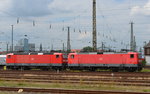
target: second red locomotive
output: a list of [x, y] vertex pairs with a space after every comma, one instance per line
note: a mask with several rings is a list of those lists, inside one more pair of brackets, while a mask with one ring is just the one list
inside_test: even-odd
[[114, 71], [116, 71], [121, 70], [119, 69], [126, 70], [131, 72], [135, 71], [143, 69], [142, 68], [142, 64], [139, 58], [138, 57], [138, 53], [134, 52], [130, 52], [128, 53], [114, 53], [96, 54], [98, 53], [94, 54], [84, 54], [70, 53], [68, 57], [68, 65], [70, 68], [74, 68], [89, 69], [95, 71], [97, 69], [110, 69]]

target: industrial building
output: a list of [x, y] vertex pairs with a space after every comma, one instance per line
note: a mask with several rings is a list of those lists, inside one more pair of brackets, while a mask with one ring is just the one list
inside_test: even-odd
[[31, 52], [35, 51], [35, 44], [33, 43], [29, 43], [29, 42], [28, 38], [24, 38], [20, 40], [19, 40], [15, 47], [14, 46], [14, 51], [20, 51], [27, 52]]
[[144, 52], [146, 61], [148, 66], [150, 66], [150, 42], [144, 46]]

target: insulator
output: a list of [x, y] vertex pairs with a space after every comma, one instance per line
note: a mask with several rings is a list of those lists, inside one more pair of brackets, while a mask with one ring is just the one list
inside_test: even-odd
[[64, 31], [64, 27], [63, 26], [62, 31]]
[[81, 30], [79, 30], [79, 33], [81, 33]]
[[35, 21], [33, 21], [33, 26], [35, 26]]
[[17, 18], [17, 25], [19, 22], [19, 18]]
[[52, 28], [51, 23], [49, 27], [51, 29]]

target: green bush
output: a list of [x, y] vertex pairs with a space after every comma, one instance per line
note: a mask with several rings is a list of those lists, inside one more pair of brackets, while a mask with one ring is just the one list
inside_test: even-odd
[[145, 61], [147, 60], [143, 60], [142, 63], [143, 66], [145, 66], [147, 62]]

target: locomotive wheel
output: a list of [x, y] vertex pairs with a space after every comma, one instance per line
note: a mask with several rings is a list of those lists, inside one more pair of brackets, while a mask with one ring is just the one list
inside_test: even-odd
[[21, 67], [18, 69], [22, 70], [25, 70], [25, 67]]
[[60, 71], [63, 69], [60, 67], [54, 67], [53, 70]]
[[131, 67], [126, 69], [128, 70], [126, 71], [130, 72], [134, 72], [138, 69], [134, 68]]
[[120, 70], [117, 68], [112, 68], [112, 70], [111, 68], [112, 72], [118, 72]]
[[96, 68], [90, 68], [89, 71], [95, 72], [96, 70]]
[[139, 72], [142, 71], [143, 68], [142, 67], [138, 67], [138, 70]]
[[142, 65], [139, 65], [137, 70], [140, 72], [141, 70], [142, 72], [143, 66]]

